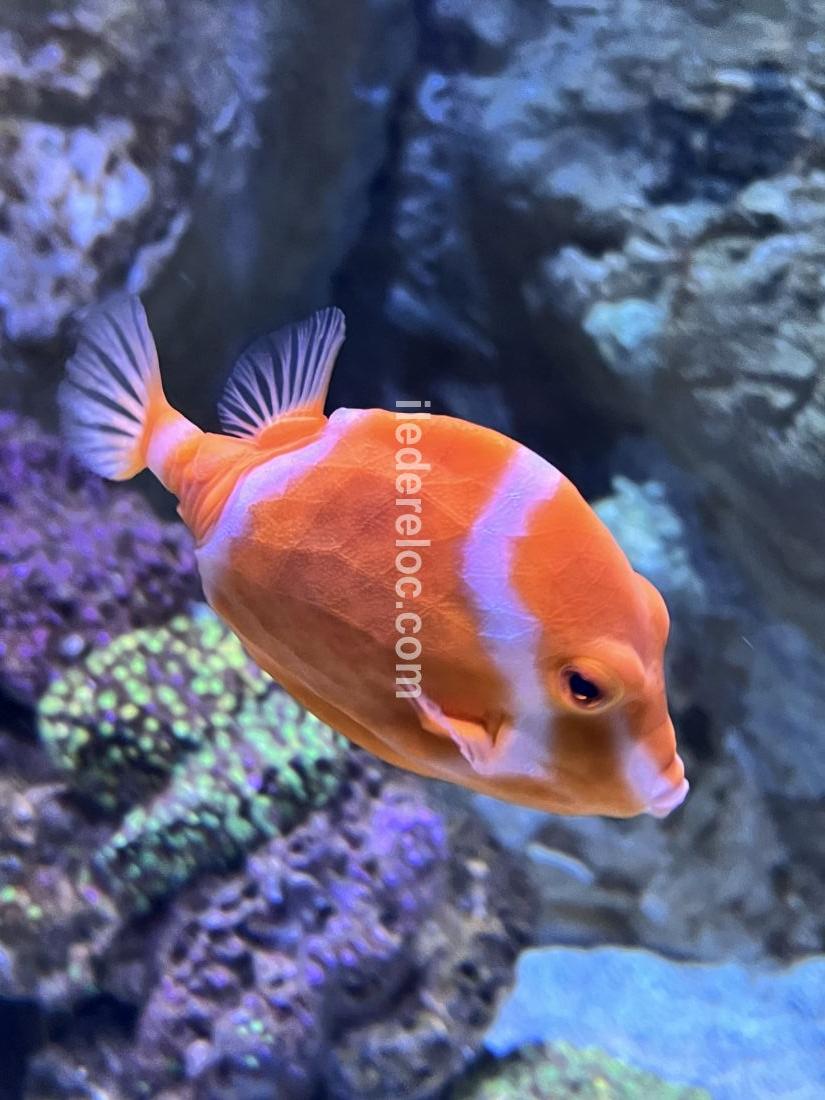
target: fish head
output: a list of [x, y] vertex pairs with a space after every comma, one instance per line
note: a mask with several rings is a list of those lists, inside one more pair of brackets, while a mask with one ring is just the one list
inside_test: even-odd
[[664, 669], [664, 653], [669, 630], [669, 618], [665, 603], [656, 587], [628, 567], [622, 583], [611, 590], [612, 614], [605, 625], [597, 616], [585, 616], [545, 662], [545, 681], [552, 706], [550, 738], [554, 797], [569, 805], [571, 813], [631, 817], [643, 812], [662, 818], [682, 803], [688, 790], [683, 763], [677, 752], [675, 730], [668, 710]]

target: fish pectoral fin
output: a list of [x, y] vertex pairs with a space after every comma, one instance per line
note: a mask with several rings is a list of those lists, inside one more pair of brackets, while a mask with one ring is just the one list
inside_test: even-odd
[[496, 751], [496, 737], [497, 729], [491, 729], [481, 721], [451, 717], [445, 714], [439, 705], [422, 694], [416, 699], [410, 700], [417, 713], [422, 729], [432, 734], [452, 740], [474, 771], [481, 775], [496, 774], [499, 770]]

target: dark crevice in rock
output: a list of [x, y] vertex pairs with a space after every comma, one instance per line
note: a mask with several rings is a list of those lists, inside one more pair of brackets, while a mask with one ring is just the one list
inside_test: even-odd
[[0, 690], [0, 729], [16, 738], [30, 742], [36, 739], [36, 730], [33, 711], [22, 703], [10, 697]]
[[0, 1000], [0, 1100], [22, 1100], [24, 1083], [28, 1058], [44, 1042], [45, 1034], [43, 1017], [36, 1003], [31, 1001]]
[[651, 106], [652, 127], [655, 133], [670, 146], [671, 175], [666, 183], [649, 191], [650, 201], [657, 204], [703, 198], [722, 203], [730, 201], [741, 187], [756, 179], [772, 176], [782, 171], [803, 146], [807, 108], [782, 69], [764, 65], [752, 72], [753, 88], [739, 96], [723, 116], [715, 120], [704, 114], [686, 112], [666, 102], [654, 100]]
[[137, 1023], [138, 1009], [109, 994], [104, 993], [92, 996], [77, 1003], [70, 1012], [54, 1013], [47, 1018], [42, 1029], [42, 1038], [47, 1038], [49, 1042], [65, 1043], [70, 1037], [93, 1040], [96, 1032], [111, 1031], [121, 1034], [125, 1038], [133, 1034]]
[[[67, 95], [63, 90], [57, 91], [34, 89], [24, 80], [8, 78], [0, 84], [0, 97], [2, 97], [3, 114], [25, 121], [37, 121], [59, 126], [73, 126], [88, 125], [95, 120], [89, 106], [83, 98]], [[122, 99], [119, 105], [119, 112], [123, 109]]]

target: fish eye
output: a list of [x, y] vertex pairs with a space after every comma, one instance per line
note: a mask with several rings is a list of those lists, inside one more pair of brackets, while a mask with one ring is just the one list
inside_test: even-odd
[[563, 670], [563, 677], [568, 696], [577, 707], [587, 709], [595, 707], [606, 699], [606, 694], [596, 682], [585, 675], [576, 668], [570, 667]]
[[581, 655], [572, 657], [558, 667], [553, 675], [554, 681], [551, 689], [556, 699], [565, 709], [583, 714], [595, 715], [612, 708], [624, 698], [626, 693], [626, 678], [601, 658]]

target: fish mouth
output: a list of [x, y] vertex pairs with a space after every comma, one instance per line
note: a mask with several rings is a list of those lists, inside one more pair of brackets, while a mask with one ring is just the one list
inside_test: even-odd
[[676, 742], [672, 725], [668, 718], [667, 725], [657, 730], [650, 736], [639, 741], [631, 741], [624, 754], [625, 779], [637, 798], [637, 813], [646, 813], [662, 819], [679, 806], [686, 798], [689, 788], [682, 759], [675, 750], [666, 766], [662, 767], [648, 749], [647, 744], [666, 737], [672, 745]]
[[669, 765], [659, 774], [647, 793], [647, 802], [645, 811], [655, 817], [662, 818], [666, 816], [683, 802], [689, 790], [689, 784], [685, 776], [684, 764], [680, 756], [676, 752]]
[[669, 780], [662, 779], [653, 792], [646, 807], [645, 812], [657, 818], [664, 818], [683, 802], [689, 790], [689, 781], [683, 777], [679, 784], [674, 786]]

